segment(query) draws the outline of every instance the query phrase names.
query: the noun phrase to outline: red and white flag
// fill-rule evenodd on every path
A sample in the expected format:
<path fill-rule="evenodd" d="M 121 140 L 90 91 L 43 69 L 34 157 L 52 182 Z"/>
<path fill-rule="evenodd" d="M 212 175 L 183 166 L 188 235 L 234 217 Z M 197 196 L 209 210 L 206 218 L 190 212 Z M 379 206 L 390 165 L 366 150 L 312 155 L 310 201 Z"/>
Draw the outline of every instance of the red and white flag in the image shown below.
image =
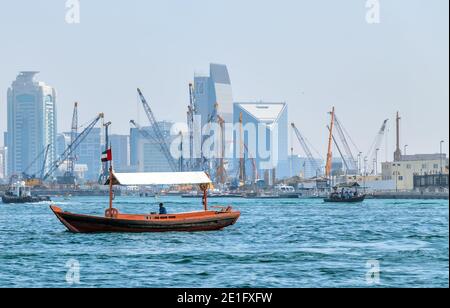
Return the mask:
<path fill-rule="evenodd" d="M 104 162 L 112 161 L 112 152 L 111 148 L 107 150 L 102 153 L 102 156 L 101 161 Z"/>

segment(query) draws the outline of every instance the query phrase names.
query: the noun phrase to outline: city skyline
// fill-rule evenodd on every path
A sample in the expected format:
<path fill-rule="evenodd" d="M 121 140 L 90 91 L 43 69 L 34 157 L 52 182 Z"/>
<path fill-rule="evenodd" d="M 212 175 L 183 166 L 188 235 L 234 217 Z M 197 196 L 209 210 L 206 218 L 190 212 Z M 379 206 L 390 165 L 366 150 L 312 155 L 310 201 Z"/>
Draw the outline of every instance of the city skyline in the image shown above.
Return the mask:
<path fill-rule="evenodd" d="M 136 85 L 143 88 L 159 120 L 184 122 L 188 101 L 188 83 L 193 81 L 193 73 L 205 73 L 210 62 L 227 64 L 232 80 L 234 101 L 286 101 L 290 110 L 289 122 L 294 122 L 322 154 L 326 151 L 328 112 L 334 104 L 341 119 L 362 151 L 368 150 L 384 118 L 390 118 L 389 147 L 381 157 L 391 159 L 394 148 L 393 119 L 398 109 L 402 116 L 402 144 L 408 144 L 408 153 L 439 153 L 439 140 L 446 140 L 444 151 L 448 151 L 448 1 L 438 1 L 424 6 L 421 1 L 382 2 L 381 23 L 373 25 L 366 22 L 364 2 L 355 1 L 343 4 L 327 3 L 328 10 L 323 10 L 323 5 L 289 0 L 283 3 L 284 20 L 267 21 L 277 6 L 264 1 L 257 1 L 261 19 L 250 14 L 256 2 L 250 1 L 243 4 L 232 1 L 216 4 L 213 9 L 226 13 L 233 13 L 236 21 L 226 24 L 224 16 L 215 14 L 205 1 L 194 1 L 189 5 L 180 1 L 170 1 L 166 3 L 110 4 L 108 14 L 101 14 L 102 3 L 81 3 L 81 24 L 71 25 L 64 22 L 64 7 L 44 1 L 38 4 L 29 3 L 20 24 L 10 12 L 17 12 L 23 1 L 0 5 L 0 19 L 9 27 L 1 27 L 0 32 L 6 40 L 24 36 L 32 25 L 38 30 L 55 36 L 59 42 L 55 47 L 30 38 L 26 43 L 40 47 L 30 52 L 21 41 L 0 53 L 2 72 L 0 79 L 0 131 L 6 131 L 6 90 L 20 70 L 40 70 L 39 79 L 55 87 L 58 92 L 58 132 L 69 131 L 71 110 L 74 101 L 80 101 L 80 122 L 86 123 L 102 110 L 113 123 L 112 134 L 128 134 L 130 118 L 145 119 L 135 94 Z M 160 18 L 159 13 L 170 11 L 177 22 L 170 24 Z M 210 29 L 203 24 L 214 21 L 219 25 Z M 44 20 L 35 12 L 47 12 Z M 99 43 L 94 40 L 100 35 L 105 38 Z M 302 153 L 298 145 L 294 142 L 296 153 Z M 196 35 L 185 37 L 186 31 Z M 276 46 L 284 46 L 279 53 Z"/>

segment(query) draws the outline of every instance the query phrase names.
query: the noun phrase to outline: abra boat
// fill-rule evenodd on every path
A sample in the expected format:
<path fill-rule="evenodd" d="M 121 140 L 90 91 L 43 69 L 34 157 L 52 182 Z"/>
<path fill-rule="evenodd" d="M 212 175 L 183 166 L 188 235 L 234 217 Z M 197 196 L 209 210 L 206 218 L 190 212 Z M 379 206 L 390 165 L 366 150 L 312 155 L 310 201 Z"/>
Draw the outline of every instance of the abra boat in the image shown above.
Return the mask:
<path fill-rule="evenodd" d="M 2 202 L 6 204 L 16 204 L 33 203 L 37 203 L 45 201 L 50 201 L 50 198 L 47 196 L 33 196 L 31 193 L 31 188 L 27 186 L 24 181 L 18 181 L 10 186 L 9 190 L 2 196 Z"/>
<path fill-rule="evenodd" d="M 341 184 L 334 187 L 329 197 L 324 199 L 324 202 L 333 203 L 360 203 L 364 201 L 367 195 L 358 193 L 358 189 L 360 186 L 356 181 L 355 183 L 345 184 Z"/>
<path fill-rule="evenodd" d="M 106 184 L 110 186 L 109 208 L 105 212 L 104 217 L 70 213 L 64 211 L 60 208 L 54 205 L 51 206 L 51 210 L 65 227 L 71 232 L 78 233 L 121 232 L 131 232 L 135 233 L 150 232 L 183 232 L 206 231 L 220 230 L 236 223 L 240 216 L 240 212 L 233 210 L 231 206 L 225 207 L 213 207 L 208 210 L 208 191 L 211 181 L 207 174 L 203 172 L 153 173 L 114 173 L 110 167 L 110 176 Z M 121 214 L 117 209 L 113 208 L 113 185 L 133 186 L 168 185 L 187 185 L 190 184 L 198 184 L 203 192 L 203 211 L 187 213 L 167 214 Z"/>

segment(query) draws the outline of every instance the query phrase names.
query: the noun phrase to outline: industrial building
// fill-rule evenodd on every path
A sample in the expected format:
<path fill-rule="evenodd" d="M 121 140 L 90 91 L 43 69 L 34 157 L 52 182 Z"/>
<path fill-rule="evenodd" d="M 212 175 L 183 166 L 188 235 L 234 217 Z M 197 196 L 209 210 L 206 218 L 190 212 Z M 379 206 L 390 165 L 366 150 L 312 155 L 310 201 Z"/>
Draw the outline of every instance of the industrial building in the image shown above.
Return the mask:
<path fill-rule="evenodd" d="M 396 190 L 413 190 L 415 187 L 420 186 L 424 187 L 428 183 L 440 185 L 444 182 L 441 177 L 431 179 L 426 176 L 433 175 L 448 174 L 448 170 L 449 161 L 445 153 L 430 154 L 403 155 L 400 145 L 400 123 L 401 117 L 397 111 L 396 122 L 396 149 L 394 153 L 394 162 L 382 162 L 382 179 L 385 181 L 393 181 Z M 448 183 L 448 175 L 447 176 L 447 185 Z"/>
<path fill-rule="evenodd" d="M 393 180 L 395 184 L 395 189 L 400 190 L 414 190 L 414 176 L 421 175 L 433 175 L 443 173 L 449 163 L 449 161 L 445 154 L 419 154 L 415 155 L 401 155 L 396 157 L 400 159 L 393 162 L 386 162 L 382 163 L 382 180 Z"/>
<path fill-rule="evenodd" d="M 7 124 L 6 145 L 9 149 L 8 162 L 8 166 L 9 174 L 19 174 L 23 172 L 30 166 L 28 173 L 35 174 L 39 172 L 44 161 L 42 156 L 31 166 L 32 162 L 43 152 L 48 145 L 50 145 L 47 158 L 47 166 L 56 159 L 56 150 L 55 146 L 56 142 L 57 127 L 56 112 L 56 93 L 55 89 L 41 82 L 35 80 L 35 76 L 39 72 L 20 72 L 16 79 L 8 90 L 7 95 Z"/>
<path fill-rule="evenodd" d="M 239 130 L 234 132 L 234 146 L 235 166 L 239 165 L 239 159 L 245 156 L 251 159 L 254 159 L 258 175 L 261 179 L 263 174 L 266 179 L 269 172 L 269 179 L 273 180 L 278 177 L 289 176 L 289 169 L 286 174 L 277 174 L 277 169 L 283 164 L 288 165 L 288 108 L 286 103 L 280 102 L 238 102 L 234 104 L 234 118 L 235 128 L 242 124 L 242 141 Z M 242 143 L 246 145 L 248 149 L 245 153 L 240 153 Z"/>

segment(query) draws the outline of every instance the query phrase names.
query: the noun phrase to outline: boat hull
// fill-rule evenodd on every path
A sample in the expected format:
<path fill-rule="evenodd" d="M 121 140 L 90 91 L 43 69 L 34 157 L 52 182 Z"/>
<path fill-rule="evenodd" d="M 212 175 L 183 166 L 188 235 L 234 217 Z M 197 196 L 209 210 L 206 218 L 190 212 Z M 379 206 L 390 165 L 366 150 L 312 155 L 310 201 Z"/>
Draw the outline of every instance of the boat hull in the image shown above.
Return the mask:
<path fill-rule="evenodd" d="M 47 201 L 51 201 L 49 197 L 38 197 L 34 196 L 22 197 L 11 196 L 6 195 L 2 196 L 2 202 L 6 204 L 18 204 L 33 203 L 37 203 Z"/>
<path fill-rule="evenodd" d="M 226 227 L 233 225 L 238 219 L 241 213 L 234 211 L 211 211 L 181 214 L 157 215 L 152 214 L 146 215 L 125 215 L 119 214 L 117 218 L 112 218 L 75 214 L 67 212 L 63 212 L 59 207 L 51 206 L 52 210 L 59 220 L 66 226 L 69 231 L 76 233 L 97 233 L 120 232 L 138 233 L 151 232 L 185 232 L 208 231 L 220 230 Z"/>
<path fill-rule="evenodd" d="M 365 195 L 361 195 L 363 196 L 354 197 L 346 199 L 338 198 L 326 198 L 325 197 L 324 202 L 331 203 L 360 203 L 364 201 L 366 197 Z"/>

